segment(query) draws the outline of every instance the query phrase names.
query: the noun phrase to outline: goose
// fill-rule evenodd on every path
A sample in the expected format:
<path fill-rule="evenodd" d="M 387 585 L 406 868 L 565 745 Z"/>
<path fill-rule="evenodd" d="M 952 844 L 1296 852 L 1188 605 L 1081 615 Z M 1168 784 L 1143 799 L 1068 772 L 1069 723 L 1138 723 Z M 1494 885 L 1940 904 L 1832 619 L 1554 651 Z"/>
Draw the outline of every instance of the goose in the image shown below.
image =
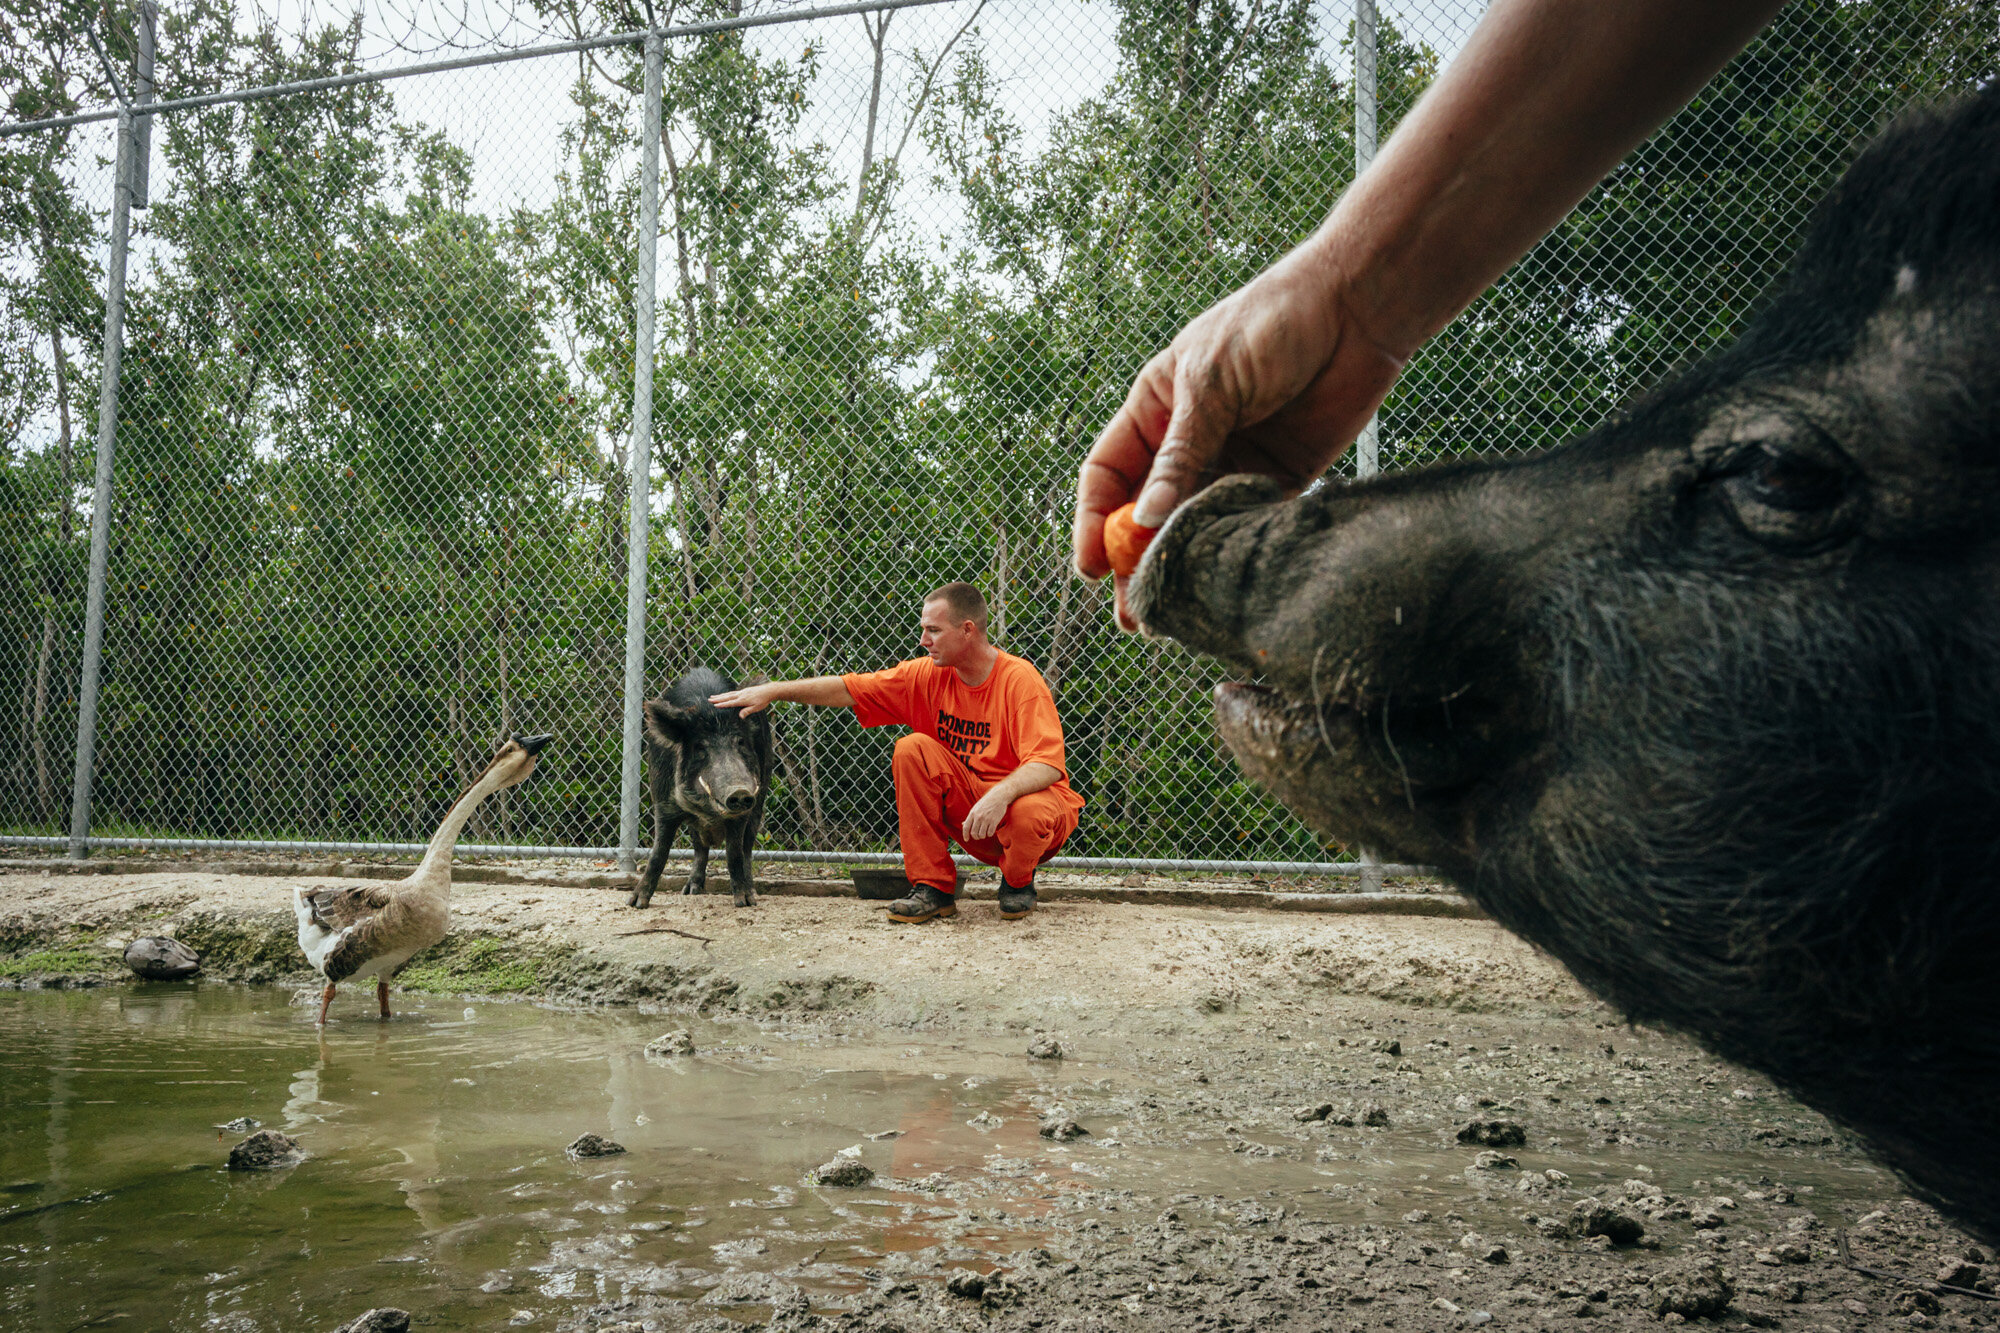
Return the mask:
<path fill-rule="evenodd" d="M 338 982 L 376 978 L 381 1018 L 390 1018 L 388 980 L 416 954 L 441 940 L 448 930 L 452 853 L 461 830 L 480 803 L 494 792 L 523 782 L 532 772 L 551 735 L 513 736 L 496 754 L 469 790 L 451 807 L 430 842 L 419 867 L 403 881 L 386 885 L 342 888 L 298 886 L 293 891 L 298 941 L 310 964 L 326 979 L 316 1023 L 323 1028 Z"/>

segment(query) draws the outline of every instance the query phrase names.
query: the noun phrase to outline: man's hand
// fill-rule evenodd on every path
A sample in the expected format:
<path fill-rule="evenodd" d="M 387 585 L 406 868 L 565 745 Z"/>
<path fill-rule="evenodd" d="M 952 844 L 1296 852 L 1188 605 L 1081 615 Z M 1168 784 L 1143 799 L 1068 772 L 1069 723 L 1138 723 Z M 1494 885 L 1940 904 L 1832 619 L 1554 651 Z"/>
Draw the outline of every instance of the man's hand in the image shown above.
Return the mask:
<path fill-rule="evenodd" d="M 1159 527 L 1177 506 L 1218 475 L 1244 471 L 1273 476 L 1293 491 L 1301 490 L 1329 466 L 1361 430 L 1392 385 L 1403 363 L 1365 332 L 1340 293 L 1338 278 L 1309 243 L 1198 317 L 1142 369 L 1121 408 L 1100 435 L 1081 468 L 1073 536 L 1074 561 L 1080 574 L 1095 578 L 1110 571 L 1103 544 L 1103 519 L 1136 495 L 1135 520 L 1145 527 Z M 1125 577 L 1116 581 L 1119 623 L 1132 629 L 1124 607 Z"/>
<path fill-rule="evenodd" d="M 773 682 L 760 685 L 745 686 L 734 690 L 709 696 L 709 703 L 718 709 L 739 709 L 739 716 L 746 717 L 761 711 L 783 698 L 782 688 L 788 682 Z"/>
<path fill-rule="evenodd" d="M 1028 794 L 1046 789 L 1062 778 L 1062 772 L 1054 766 L 1030 760 L 985 791 L 970 809 L 960 826 L 964 839 L 980 840 L 994 836 L 1015 800 Z"/>
<path fill-rule="evenodd" d="M 969 810 L 962 823 L 962 832 L 967 839 L 982 840 L 992 837 L 1006 817 L 1012 798 L 996 785 L 980 797 Z"/>

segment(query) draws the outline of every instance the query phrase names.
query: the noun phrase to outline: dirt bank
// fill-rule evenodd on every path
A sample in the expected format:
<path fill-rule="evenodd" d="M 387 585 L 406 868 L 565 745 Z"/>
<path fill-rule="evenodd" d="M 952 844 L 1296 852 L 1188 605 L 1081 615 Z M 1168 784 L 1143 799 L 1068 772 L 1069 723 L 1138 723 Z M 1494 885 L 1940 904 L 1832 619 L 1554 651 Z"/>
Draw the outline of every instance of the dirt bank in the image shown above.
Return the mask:
<path fill-rule="evenodd" d="M 572 1003 L 645 1003 L 692 1011 L 829 1012 L 907 1026 L 946 1021 L 974 1030 L 1021 1024 L 1084 1031 L 1117 1024 L 1166 1025 L 1227 1012 L 1271 1010 L 1336 995 L 1474 1012 L 1578 1012 L 1594 1007 L 1560 968 L 1488 921 L 1185 907 L 1056 898 L 1023 922 L 1002 922 L 987 901 L 974 897 L 957 918 L 909 928 L 890 923 L 880 905 L 853 898 L 767 894 L 755 909 L 738 910 L 723 896 L 660 895 L 645 912 L 627 908 L 622 890 L 544 880 L 527 883 L 461 883 L 454 888 L 454 933 L 399 978 L 407 988 L 442 993 L 513 994 Z M 294 877 L 173 871 L 78 875 L 24 868 L 0 875 L 0 979 L 58 984 L 118 977 L 117 952 L 136 934 L 171 934 L 198 949 L 211 978 L 308 982 L 289 907 Z"/>

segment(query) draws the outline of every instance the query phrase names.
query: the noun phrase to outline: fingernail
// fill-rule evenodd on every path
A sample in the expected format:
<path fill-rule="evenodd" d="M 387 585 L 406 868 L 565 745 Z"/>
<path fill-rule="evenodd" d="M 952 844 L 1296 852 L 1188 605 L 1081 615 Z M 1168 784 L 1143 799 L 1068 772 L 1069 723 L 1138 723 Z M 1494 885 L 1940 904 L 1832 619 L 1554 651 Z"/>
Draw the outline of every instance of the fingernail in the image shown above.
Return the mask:
<path fill-rule="evenodd" d="M 1133 521 L 1142 527 L 1157 528 L 1164 524 L 1175 506 L 1178 497 L 1173 485 L 1163 481 L 1155 481 L 1145 487 L 1133 510 Z"/>

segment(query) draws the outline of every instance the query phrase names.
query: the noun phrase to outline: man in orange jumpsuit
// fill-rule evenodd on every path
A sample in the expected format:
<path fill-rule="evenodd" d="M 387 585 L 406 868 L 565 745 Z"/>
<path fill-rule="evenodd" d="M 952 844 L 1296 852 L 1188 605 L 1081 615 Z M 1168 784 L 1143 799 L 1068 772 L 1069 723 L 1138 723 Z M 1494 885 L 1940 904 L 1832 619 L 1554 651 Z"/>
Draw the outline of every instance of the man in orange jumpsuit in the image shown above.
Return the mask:
<path fill-rule="evenodd" d="M 951 583 L 928 594 L 921 607 L 920 642 L 928 658 L 908 660 L 887 670 L 753 685 L 713 696 L 710 703 L 748 715 L 779 701 L 852 708 L 862 726 L 898 724 L 912 728 L 894 747 L 893 769 L 901 846 L 911 893 L 890 906 L 891 920 L 914 923 L 956 914 L 951 843 L 1003 872 L 998 904 L 1003 919 L 1020 919 L 1036 906 L 1035 869 L 1058 851 L 1075 829 L 1084 801 L 1070 788 L 1065 767 L 1063 733 L 1050 691 L 1031 663 L 995 648 L 986 637 L 987 610 L 982 594 L 968 583 Z"/>

